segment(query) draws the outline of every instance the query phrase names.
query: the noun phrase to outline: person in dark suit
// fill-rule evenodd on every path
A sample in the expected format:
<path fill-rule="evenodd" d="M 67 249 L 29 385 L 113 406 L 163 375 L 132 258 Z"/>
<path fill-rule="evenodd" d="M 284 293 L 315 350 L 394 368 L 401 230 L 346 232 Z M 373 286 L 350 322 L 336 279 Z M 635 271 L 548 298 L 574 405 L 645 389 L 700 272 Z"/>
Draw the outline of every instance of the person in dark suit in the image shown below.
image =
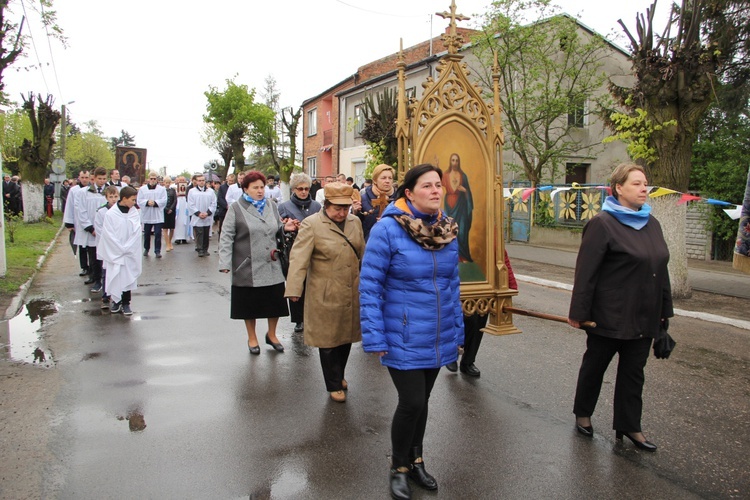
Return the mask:
<path fill-rule="evenodd" d="M 604 374 L 615 353 L 619 355 L 614 394 L 614 429 L 618 440 L 625 436 L 641 449 L 653 452 L 658 447 L 646 439 L 641 429 L 642 399 L 644 372 L 652 341 L 656 337 L 663 322 L 673 315 L 670 281 L 667 268 L 669 252 L 659 223 L 650 213 L 646 175 L 643 168 L 634 164 L 620 164 L 611 175 L 611 195 L 607 197 L 600 212 L 584 226 L 581 247 L 577 258 L 574 285 L 568 318 L 569 325 L 579 329 L 584 321 L 593 321 L 597 325 L 587 328 L 587 346 L 579 372 L 574 405 L 577 431 L 587 437 L 594 436 L 591 420 L 600 392 Z"/>
<path fill-rule="evenodd" d="M 17 188 L 16 184 L 12 182 L 10 174 L 5 174 L 4 176 L 2 192 L 4 208 L 5 212 L 11 215 L 15 215 L 10 212 L 11 204 Z"/>

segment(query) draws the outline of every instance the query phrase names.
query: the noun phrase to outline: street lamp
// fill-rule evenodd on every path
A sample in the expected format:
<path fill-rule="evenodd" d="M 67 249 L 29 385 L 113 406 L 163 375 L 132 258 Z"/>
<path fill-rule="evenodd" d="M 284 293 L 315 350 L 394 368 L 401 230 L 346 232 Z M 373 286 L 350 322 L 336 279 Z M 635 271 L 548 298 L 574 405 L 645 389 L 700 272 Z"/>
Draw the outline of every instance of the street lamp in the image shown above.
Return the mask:
<path fill-rule="evenodd" d="M 71 101 L 61 106 L 61 137 L 60 141 L 61 153 L 60 155 L 63 160 L 65 159 L 66 133 L 67 118 L 66 111 L 66 106 L 75 103 L 75 101 Z"/>

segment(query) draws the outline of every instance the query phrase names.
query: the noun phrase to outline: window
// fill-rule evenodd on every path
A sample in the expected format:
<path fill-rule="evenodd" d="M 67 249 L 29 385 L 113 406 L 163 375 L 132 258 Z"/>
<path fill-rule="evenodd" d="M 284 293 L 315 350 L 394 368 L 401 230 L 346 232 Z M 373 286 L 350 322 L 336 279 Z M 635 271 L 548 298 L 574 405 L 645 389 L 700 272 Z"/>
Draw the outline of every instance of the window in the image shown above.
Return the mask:
<path fill-rule="evenodd" d="M 407 101 L 411 99 L 416 99 L 416 86 L 405 89 L 405 92 L 407 100 Z"/>
<path fill-rule="evenodd" d="M 354 111 L 354 127 L 355 137 L 360 137 L 365 124 L 364 104 L 360 104 L 355 106 Z"/>
<path fill-rule="evenodd" d="M 568 125 L 577 128 L 584 128 L 587 124 L 587 103 L 585 98 L 576 98 L 571 100 L 570 108 L 568 114 Z"/>
<path fill-rule="evenodd" d="M 307 112 L 308 130 L 308 136 L 312 136 L 317 134 L 317 107 Z"/>
<path fill-rule="evenodd" d="M 566 163 L 566 171 L 565 184 L 571 184 L 574 182 L 581 184 L 585 184 L 587 181 L 588 172 L 591 164 L 579 163 Z"/>
<path fill-rule="evenodd" d="M 317 161 L 316 157 L 309 157 L 307 160 L 307 174 L 313 179 L 317 177 Z"/>

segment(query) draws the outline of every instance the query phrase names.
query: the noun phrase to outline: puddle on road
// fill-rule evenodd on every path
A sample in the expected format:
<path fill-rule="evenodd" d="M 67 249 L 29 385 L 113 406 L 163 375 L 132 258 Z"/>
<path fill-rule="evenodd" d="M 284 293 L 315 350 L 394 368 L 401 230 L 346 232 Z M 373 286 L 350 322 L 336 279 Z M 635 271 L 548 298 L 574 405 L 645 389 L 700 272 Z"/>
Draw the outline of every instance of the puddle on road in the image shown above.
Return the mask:
<path fill-rule="evenodd" d="M 14 361 L 36 364 L 40 366 L 49 367 L 55 363 L 48 346 L 39 333 L 45 319 L 58 311 L 59 305 L 51 300 L 32 300 L 25 305 L 21 313 L 7 321 L 0 321 L 0 347 L 5 358 Z"/>

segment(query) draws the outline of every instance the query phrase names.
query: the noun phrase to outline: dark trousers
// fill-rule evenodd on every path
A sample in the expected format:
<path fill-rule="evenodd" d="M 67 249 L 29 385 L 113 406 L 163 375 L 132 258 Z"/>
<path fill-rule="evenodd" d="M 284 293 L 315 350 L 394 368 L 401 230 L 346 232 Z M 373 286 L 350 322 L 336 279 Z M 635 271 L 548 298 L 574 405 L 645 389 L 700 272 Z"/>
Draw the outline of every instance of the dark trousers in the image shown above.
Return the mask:
<path fill-rule="evenodd" d="M 162 230 L 163 223 L 156 223 L 154 224 L 144 223 L 144 230 L 143 234 L 144 240 L 144 249 L 147 253 L 150 249 L 150 244 L 151 238 L 150 238 L 152 230 L 154 234 L 154 250 L 156 254 L 161 254 Z"/>
<path fill-rule="evenodd" d="M 296 302 L 289 300 L 290 318 L 292 323 L 300 323 L 304 321 L 304 309 L 305 289 L 306 283 L 303 283 L 303 289 L 302 294 Z"/>
<path fill-rule="evenodd" d="M 92 279 L 94 279 L 96 283 L 100 283 L 102 276 L 102 261 L 97 259 L 96 250 L 97 250 L 95 246 L 90 246 L 85 249 L 88 254 L 88 258 L 90 274 Z"/>
<path fill-rule="evenodd" d="M 393 418 L 391 431 L 392 451 L 392 468 L 409 467 L 409 452 L 414 448 L 422 448 L 428 413 L 428 404 L 430 395 L 440 369 L 400 370 L 388 367 L 388 369 L 398 393 L 398 404 Z"/>
<path fill-rule="evenodd" d="M 78 250 L 79 262 L 82 270 L 90 272 L 89 261 L 87 247 L 85 247 L 78 245 Z"/>
<path fill-rule="evenodd" d="M 197 226 L 193 227 L 195 242 L 195 246 L 196 250 L 200 253 L 207 253 L 209 246 L 209 239 L 211 227 L 209 226 Z"/>
<path fill-rule="evenodd" d="M 578 379 L 574 404 L 574 414 L 578 417 L 590 417 L 594 412 L 600 392 L 604 374 L 615 353 L 619 353 L 614 395 L 614 408 L 613 429 L 628 433 L 641 431 L 642 400 L 642 392 L 645 379 L 644 370 L 649 355 L 652 339 L 648 338 L 629 340 L 613 339 L 594 334 L 587 334 L 587 349 L 583 357 Z"/>
<path fill-rule="evenodd" d="M 345 377 L 345 370 L 351 348 L 351 343 L 347 343 L 333 348 L 320 348 L 319 351 L 321 365 L 326 386 L 326 390 L 330 392 L 342 390 L 342 381 Z"/>
<path fill-rule="evenodd" d="M 462 365 L 467 366 L 474 363 L 483 337 L 483 332 L 480 330 L 486 326 L 488 319 L 488 315 L 481 316 L 477 314 L 470 316 L 464 315 L 464 331 L 465 329 L 464 352 L 461 361 Z"/>

